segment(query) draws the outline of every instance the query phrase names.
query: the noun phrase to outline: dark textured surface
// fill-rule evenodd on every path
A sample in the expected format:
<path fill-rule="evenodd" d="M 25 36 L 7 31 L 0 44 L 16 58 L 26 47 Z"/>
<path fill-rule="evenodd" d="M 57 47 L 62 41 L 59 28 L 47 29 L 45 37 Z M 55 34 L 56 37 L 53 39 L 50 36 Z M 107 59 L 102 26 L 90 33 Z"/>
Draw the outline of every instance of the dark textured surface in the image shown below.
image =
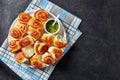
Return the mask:
<path fill-rule="evenodd" d="M 83 19 L 83 21 L 80 27 L 79 27 L 83 33 L 83 34 L 69 51 L 58 64 L 54 71 L 49 79 L 50 80 L 120 80 L 120 31 L 120 4 L 120 0 L 50 0 L 53 2 L 67 10 L 77 16 Z M 15 18 L 19 12 L 24 11 L 27 6 L 30 2 L 30 0 L 0 0 L 0 45 L 1 45 L 7 36 L 9 28 L 12 22 Z M 19 78 L 6 67 L 1 62 L 0 67 L 0 80 L 18 80 Z"/>

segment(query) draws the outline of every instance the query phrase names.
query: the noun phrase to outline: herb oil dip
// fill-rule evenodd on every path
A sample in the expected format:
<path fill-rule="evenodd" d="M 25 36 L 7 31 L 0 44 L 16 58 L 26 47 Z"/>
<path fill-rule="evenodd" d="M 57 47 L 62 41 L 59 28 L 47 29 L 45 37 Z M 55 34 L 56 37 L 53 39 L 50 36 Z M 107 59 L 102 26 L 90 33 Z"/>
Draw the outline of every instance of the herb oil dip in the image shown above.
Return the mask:
<path fill-rule="evenodd" d="M 53 24 L 55 20 L 49 20 L 46 24 L 46 30 L 50 33 L 54 33 L 58 31 L 59 25 L 57 21 L 53 26 Z"/>

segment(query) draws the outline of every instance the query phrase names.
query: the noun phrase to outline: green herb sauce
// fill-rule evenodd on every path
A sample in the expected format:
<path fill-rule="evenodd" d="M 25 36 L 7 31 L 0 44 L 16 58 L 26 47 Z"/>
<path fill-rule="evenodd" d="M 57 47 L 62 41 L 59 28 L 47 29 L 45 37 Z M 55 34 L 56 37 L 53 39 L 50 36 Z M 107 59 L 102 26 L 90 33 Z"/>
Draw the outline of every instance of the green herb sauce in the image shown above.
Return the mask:
<path fill-rule="evenodd" d="M 59 26 L 58 23 L 57 21 L 54 26 L 52 25 L 54 22 L 54 20 L 51 20 L 47 22 L 46 26 L 46 30 L 51 33 L 55 33 L 58 29 Z"/>

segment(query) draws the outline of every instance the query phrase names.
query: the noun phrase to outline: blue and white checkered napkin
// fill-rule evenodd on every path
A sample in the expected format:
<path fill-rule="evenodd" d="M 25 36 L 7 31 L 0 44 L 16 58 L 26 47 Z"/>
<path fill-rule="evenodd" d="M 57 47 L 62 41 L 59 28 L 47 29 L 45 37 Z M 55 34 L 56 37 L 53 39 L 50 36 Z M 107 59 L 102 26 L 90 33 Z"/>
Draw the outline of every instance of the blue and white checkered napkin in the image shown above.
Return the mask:
<path fill-rule="evenodd" d="M 80 19 L 77 17 L 71 14 L 65 10 L 51 2 L 47 0 L 32 0 L 32 1 L 29 5 L 25 11 L 25 12 L 37 9 L 37 8 L 41 8 L 44 9 L 49 12 L 53 13 L 55 15 L 60 14 L 59 20 L 60 19 L 64 25 L 66 29 L 68 44 L 64 51 L 64 55 L 66 53 L 75 42 L 80 36 L 82 34 L 80 30 L 77 29 L 80 23 L 81 23 L 81 19 Z M 8 47 L 7 39 L 6 39 L 0 49 L 0 58 L 2 62 L 3 62 L 12 70 L 19 76 L 24 80 L 48 80 L 48 79 L 50 76 L 55 67 L 56 64 L 50 66 L 42 69 L 37 69 L 29 67 L 23 64 L 18 64 L 16 63 L 12 53 L 9 52 Z"/>

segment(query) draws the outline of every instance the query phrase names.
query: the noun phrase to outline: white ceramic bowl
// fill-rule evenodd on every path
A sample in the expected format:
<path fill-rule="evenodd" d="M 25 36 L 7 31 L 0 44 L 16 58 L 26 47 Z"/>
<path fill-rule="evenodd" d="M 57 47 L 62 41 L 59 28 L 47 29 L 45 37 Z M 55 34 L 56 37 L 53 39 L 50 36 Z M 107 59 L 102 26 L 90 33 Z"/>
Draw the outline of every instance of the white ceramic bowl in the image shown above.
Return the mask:
<path fill-rule="evenodd" d="M 46 28 L 47 27 L 47 23 L 52 20 L 55 21 L 55 18 L 49 18 L 44 24 L 44 28 L 45 32 L 46 32 L 50 34 L 56 34 L 60 32 L 61 30 L 61 26 L 62 28 L 61 23 L 58 18 L 56 21 L 58 24 L 58 30 L 57 31 L 53 33 L 49 32 Z"/>

